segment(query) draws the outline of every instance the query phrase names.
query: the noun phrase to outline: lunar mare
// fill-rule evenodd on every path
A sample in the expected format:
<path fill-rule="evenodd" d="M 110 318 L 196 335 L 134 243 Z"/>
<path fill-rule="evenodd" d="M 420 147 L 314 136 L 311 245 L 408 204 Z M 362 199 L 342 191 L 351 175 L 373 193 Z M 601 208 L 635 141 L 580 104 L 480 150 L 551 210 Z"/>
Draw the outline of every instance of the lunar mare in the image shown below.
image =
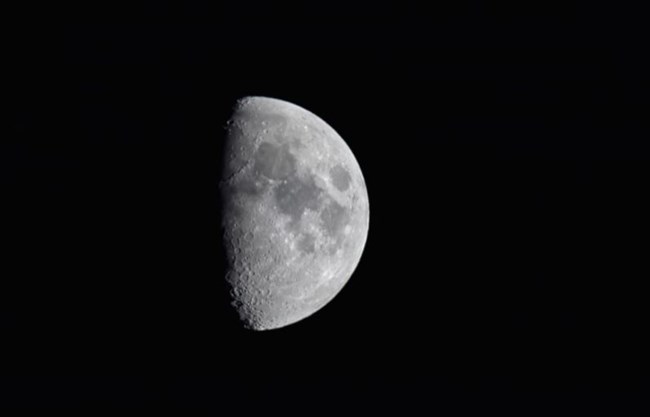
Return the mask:
<path fill-rule="evenodd" d="M 367 190 L 359 165 L 348 146 L 335 130 L 316 115 L 292 103 L 267 97 L 246 97 L 238 101 L 227 124 L 224 166 L 219 188 L 223 206 L 221 223 L 228 267 L 225 278 L 229 286 L 232 302 L 244 327 L 256 330 L 267 330 L 286 326 L 310 316 L 332 300 L 352 275 L 359 262 L 366 242 L 369 224 L 369 210 Z"/>

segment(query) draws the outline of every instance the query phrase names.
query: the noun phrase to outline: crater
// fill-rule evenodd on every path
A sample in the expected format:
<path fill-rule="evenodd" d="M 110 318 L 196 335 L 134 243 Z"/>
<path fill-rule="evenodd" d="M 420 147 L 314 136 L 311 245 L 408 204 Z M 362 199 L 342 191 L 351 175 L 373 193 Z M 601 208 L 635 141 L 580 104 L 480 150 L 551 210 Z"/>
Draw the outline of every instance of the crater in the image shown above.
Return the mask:
<path fill-rule="evenodd" d="M 266 142 L 262 142 L 259 146 L 255 154 L 254 171 L 270 179 L 284 179 L 296 170 L 296 158 L 290 153 L 288 145 L 279 146 Z"/>
<path fill-rule="evenodd" d="M 338 190 L 343 191 L 347 190 L 349 188 L 351 177 L 349 173 L 341 164 L 333 166 L 330 170 L 330 175 L 333 184 Z"/>

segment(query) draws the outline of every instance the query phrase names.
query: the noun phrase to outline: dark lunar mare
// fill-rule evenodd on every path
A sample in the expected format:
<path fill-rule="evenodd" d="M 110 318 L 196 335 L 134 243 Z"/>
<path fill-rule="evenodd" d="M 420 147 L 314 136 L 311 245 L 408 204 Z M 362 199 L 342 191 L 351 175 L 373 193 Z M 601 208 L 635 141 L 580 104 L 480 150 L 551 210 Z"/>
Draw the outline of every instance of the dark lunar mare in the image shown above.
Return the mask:
<path fill-rule="evenodd" d="M 313 177 L 302 179 L 294 175 L 276 187 L 274 195 L 276 203 L 280 212 L 291 217 L 292 225 L 297 225 L 306 209 L 318 210 L 319 206 L 319 199 L 323 193 L 321 189 L 317 186 Z"/>

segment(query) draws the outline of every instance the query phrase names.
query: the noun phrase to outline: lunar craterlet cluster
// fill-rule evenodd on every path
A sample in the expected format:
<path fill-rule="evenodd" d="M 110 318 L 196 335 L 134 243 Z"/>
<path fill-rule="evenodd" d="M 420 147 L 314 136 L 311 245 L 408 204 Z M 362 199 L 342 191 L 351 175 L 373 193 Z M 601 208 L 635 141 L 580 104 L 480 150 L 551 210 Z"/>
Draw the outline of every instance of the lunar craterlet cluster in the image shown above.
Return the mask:
<path fill-rule="evenodd" d="M 225 158 L 219 189 L 224 211 L 221 222 L 228 266 L 225 278 L 229 286 L 232 303 L 244 327 L 256 330 L 266 330 L 287 326 L 313 314 L 333 299 L 352 275 L 359 262 L 366 242 L 369 224 L 369 210 L 367 190 L 359 165 L 348 146 L 335 130 L 314 114 L 292 103 L 267 97 L 244 97 L 237 102 L 226 127 Z"/>

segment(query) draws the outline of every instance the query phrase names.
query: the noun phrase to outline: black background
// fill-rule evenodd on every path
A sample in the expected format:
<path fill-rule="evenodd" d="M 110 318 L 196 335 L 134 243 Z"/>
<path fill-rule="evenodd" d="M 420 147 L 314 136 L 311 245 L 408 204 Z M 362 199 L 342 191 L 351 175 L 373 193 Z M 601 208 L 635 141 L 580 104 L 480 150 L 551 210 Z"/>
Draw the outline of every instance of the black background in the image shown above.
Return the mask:
<path fill-rule="evenodd" d="M 10 134 L 0 143 L 2 260 L 0 322 L 4 353 L 0 392 L 0 406 L 208 408 L 220 415 L 270 413 L 325 415 L 514 413 L 528 415 L 599 409 L 626 416 L 639 411 L 650 384 L 646 365 L 648 211 L 649 156 L 643 58 L 638 15 L 593 4 L 533 2 L 499 3 L 455 2 L 453 6 L 414 6 L 407 2 L 252 4 L 226 6 L 134 6 L 125 11 L 60 6 L 6 27 Z M 216 188 L 221 127 L 234 100 L 247 94 L 282 98 L 309 109 L 333 126 L 348 143 L 364 172 L 370 200 L 370 230 L 365 252 L 351 281 L 327 307 L 305 321 L 271 332 L 250 333 L 233 325 L 224 306 L 220 277 Z"/>

